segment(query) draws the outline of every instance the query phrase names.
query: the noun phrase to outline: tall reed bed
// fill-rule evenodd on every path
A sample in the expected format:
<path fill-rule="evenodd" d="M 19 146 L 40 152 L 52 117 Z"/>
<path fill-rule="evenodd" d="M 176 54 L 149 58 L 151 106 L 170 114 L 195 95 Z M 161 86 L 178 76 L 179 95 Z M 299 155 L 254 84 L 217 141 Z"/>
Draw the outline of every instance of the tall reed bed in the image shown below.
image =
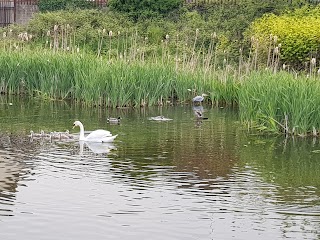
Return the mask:
<path fill-rule="evenodd" d="M 0 67 L 1 71 L 0 84 L 2 93 L 9 94 L 24 94 L 51 99 L 69 99 L 87 105 L 114 107 L 123 107 L 159 105 L 167 105 L 179 102 L 189 102 L 194 96 L 203 92 L 211 94 L 213 99 L 218 102 L 226 97 L 225 90 L 233 88 L 228 86 L 235 83 L 229 81 L 219 80 L 219 74 L 206 73 L 200 70 L 191 72 L 187 71 L 177 70 L 174 64 L 166 62 L 124 61 L 120 59 L 113 61 L 88 54 L 41 51 L 31 52 L 26 50 L 22 51 L 0 52 Z M 235 96 L 229 96 L 226 101 L 231 101 Z M 217 81 L 211 81 L 216 77 Z M 187 89 L 192 89 L 191 93 Z"/>
<path fill-rule="evenodd" d="M 318 135 L 320 130 L 320 82 L 316 79 L 305 76 L 294 77 L 292 74 L 282 71 L 275 74 L 269 71 L 260 71 L 258 72 L 252 72 L 248 78 L 241 86 L 238 93 L 239 101 L 240 117 L 242 121 L 247 123 L 249 127 L 253 127 L 262 130 L 277 133 L 279 132 L 296 135 L 305 136 L 309 134 Z"/>

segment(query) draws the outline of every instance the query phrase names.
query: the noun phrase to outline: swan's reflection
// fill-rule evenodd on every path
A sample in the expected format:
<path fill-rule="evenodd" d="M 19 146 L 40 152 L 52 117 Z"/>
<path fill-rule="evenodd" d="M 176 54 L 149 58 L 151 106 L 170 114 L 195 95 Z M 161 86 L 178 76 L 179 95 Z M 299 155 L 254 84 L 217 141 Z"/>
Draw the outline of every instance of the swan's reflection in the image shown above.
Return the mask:
<path fill-rule="evenodd" d="M 108 153 L 113 150 L 116 150 L 116 146 L 112 143 L 108 143 L 92 142 L 79 141 L 80 149 L 79 153 L 80 155 L 84 153 L 84 152 L 88 152 L 88 150 L 92 152 L 97 154 Z"/>

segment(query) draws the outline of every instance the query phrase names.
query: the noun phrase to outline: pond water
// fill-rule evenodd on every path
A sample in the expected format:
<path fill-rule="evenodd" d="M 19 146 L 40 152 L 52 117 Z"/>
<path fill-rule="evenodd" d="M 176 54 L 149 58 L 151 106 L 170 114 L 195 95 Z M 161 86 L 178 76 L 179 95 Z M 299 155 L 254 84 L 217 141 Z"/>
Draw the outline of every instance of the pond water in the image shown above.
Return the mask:
<path fill-rule="evenodd" d="M 264 137 L 250 134 L 238 122 L 237 110 L 204 106 L 204 115 L 209 118 L 200 122 L 195 121 L 191 105 L 157 108 L 103 110 L 96 108 L 79 107 L 63 102 L 46 102 L 22 99 L 9 99 L 1 97 L 0 105 L 0 239 L 8 240 L 27 239 L 75 239 L 79 240 L 98 239 L 157 239 L 161 240 L 192 239 L 320 239 L 320 139 L 307 138 L 303 139 Z M 100 128 L 107 129 L 118 136 L 113 144 L 85 144 L 79 142 L 76 137 L 72 140 L 29 139 L 30 130 L 38 132 L 64 131 L 68 128 L 73 135 L 78 136 L 79 129 L 71 129 L 74 120 L 81 120 L 88 131 Z M 148 121 L 148 117 L 163 115 L 174 120 L 166 122 Z M 109 116 L 122 118 L 121 124 L 108 124 L 106 120 Z"/>

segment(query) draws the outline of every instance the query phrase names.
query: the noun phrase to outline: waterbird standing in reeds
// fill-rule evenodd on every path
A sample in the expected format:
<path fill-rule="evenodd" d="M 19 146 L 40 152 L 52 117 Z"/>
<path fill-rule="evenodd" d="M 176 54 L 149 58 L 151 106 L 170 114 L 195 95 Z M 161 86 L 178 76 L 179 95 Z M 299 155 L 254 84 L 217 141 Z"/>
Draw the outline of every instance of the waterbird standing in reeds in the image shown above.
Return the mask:
<path fill-rule="evenodd" d="M 117 135 L 112 135 L 110 131 L 99 129 L 91 132 L 89 135 L 85 136 L 84 135 L 84 128 L 83 124 L 79 121 L 75 121 L 73 124 L 73 128 L 77 126 L 81 127 L 80 128 L 80 135 L 79 139 L 80 141 L 97 142 L 113 142 Z"/>
<path fill-rule="evenodd" d="M 202 95 L 198 96 L 197 96 L 192 99 L 193 103 L 200 103 L 201 105 L 201 103 L 204 99 L 205 96 L 209 96 L 207 94 L 203 93 Z"/>

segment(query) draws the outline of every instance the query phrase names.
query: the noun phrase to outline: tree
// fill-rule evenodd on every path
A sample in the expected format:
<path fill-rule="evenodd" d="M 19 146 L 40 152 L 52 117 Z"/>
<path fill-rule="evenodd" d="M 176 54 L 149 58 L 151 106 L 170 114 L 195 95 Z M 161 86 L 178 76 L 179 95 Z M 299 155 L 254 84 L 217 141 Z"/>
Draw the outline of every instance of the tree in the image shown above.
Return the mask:
<path fill-rule="evenodd" d="M 38 6 L 40 11 L 42 12 L 51 11 L 65 10 L 69 9 L 73 9 L 77 8 L 82 9 L 92 8 L 93 6 L 94 5 L 90 2 L 86 0 L 39 0 Z"/>
<path fill-rule="evenodd" d="M 150 18 L 155 17 L 164 16 L 171 12 L 180 8 L 185 0 L 110 0 L 108 5 L 111 9 L 119 12 L 126 13 L 135 20 L 146 18 Z"/>

